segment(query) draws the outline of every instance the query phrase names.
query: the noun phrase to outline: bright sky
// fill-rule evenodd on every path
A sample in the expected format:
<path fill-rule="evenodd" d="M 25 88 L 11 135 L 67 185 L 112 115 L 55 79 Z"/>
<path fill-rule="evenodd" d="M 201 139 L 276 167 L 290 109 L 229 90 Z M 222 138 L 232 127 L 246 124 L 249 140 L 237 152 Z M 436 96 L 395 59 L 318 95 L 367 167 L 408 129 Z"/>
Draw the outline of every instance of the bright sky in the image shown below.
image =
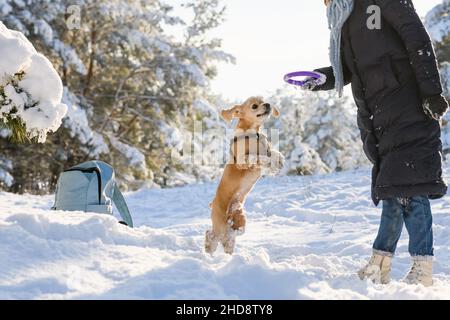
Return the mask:
<path fill-rule="evenodd" d="M 237 59 L 237 65 L 220 65 L 218 78 L 213 82 L 213 90 L 221 94 L 226 98 L 240 100 L 252 95 L 263 95 L 284 85 L 282 79 L 284 74 L 292 71 L 303 70 L 309 70 L 328 65 L 328 52 L 329 36 L 325 12 L 325 7 L 322 0 L 226 0 L 222 2 L 227 5 L 226 22 L 213 34 L 223 39 L 224 50 L 234 55 Z M 435 5 L 443 0 L 413 0 L 417 10 L 422 17 Z"/>

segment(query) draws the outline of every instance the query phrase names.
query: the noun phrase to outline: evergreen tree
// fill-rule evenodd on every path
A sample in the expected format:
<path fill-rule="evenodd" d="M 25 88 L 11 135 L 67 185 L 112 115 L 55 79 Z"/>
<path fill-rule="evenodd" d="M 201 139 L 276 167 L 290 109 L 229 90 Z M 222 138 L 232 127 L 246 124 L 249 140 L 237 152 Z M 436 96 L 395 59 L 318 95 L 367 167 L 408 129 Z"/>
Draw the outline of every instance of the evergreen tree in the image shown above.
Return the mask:
<path fill-rule="evenodd" d="M 442 3 L 434 7 L 427 15 L 425 20 L 426 26 L 434 43 L 436 50 L 441 73 L 441 77 L 444 87 L 444 93 L 449 101 L 450 99 L 450 17 L 450 0 L 443 0 Z M 447 114 L 443 120 L 443 128 L 442 137 L 444 150 L 444 154 L 450 157 L 450 114 Z"/>
<path fill-rule="evenodd" d="M 300 91 L 294 93 L 289 90 L 279 90 L 271 100 L 282 109 L 282 116 L 275 124 L 280 131 L 280 151 L 285 155 L 287 162 L 286 172 L 292 174 L 318 174 L 353 169 L 369 163 L 364 155 L 358 129 L 356 125 L 356 116 L 352 109 L 356 107 L 346 98 L 339 100 L 333 93 L 316 93 Z"/>
<path fill-rule="evenodd" d="M 193 18 L 187 22 L 173 15 L 173 9 L 161 0 L 56 0 L 52 1 L 34 0 L 0 0 L 0 18 L 8 27 L 23 32 L 40 52 L 48 56 L 61 75 L 65 88 L 64 102 L 68 105 L 69 110 L 63 124 L 64 129 L 49 137 L 48 141 L 42 146 L 11 144 L 8 139 L 0 139 L 1 156 L 12 161 L 11 174 L 14 178 L 14 184 L 8 190 L 20 192 L 47 192 L 53 190 L 58 175 L 62 170 L 82 161 L 97 158 L 108 162 L 117 168 L 119 180 L 125 188 L 137 189 L 147 182 L 164 186 L 172 184 L 170 180 L 178 173 L 186 175 L 195 181 L 206 177 L 201 164 L 189 167 L 184 166 L 171 156 L 173 149 L 180 146 L 183 133 L 192 130 L 194 121 L 209 116 L 196 108 L 198 101 L 208 101 L 209 82 L 216 74 L 215 61 L 232 61 L 232 57 L 220 51 L 221 41 L 208 37 L 208 32 L 221 24 L 224 10 L 218 0 L 189 1 L 184 8 L 191 12 Z M 183 37 L 179 38 L 170 35 L 170 28 L 184 29 Z"/>

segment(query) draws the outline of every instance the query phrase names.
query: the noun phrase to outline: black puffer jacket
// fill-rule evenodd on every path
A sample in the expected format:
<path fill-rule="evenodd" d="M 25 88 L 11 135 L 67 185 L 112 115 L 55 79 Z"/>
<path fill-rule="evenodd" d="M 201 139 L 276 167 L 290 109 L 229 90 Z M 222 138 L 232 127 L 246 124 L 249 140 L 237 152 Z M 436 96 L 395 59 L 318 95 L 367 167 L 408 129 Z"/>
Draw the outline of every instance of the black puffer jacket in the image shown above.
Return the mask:
<path fill-rule="evenodd" d="M 424 98 L 441 94 L 442 88 L 435 55 L 430 38 L 415 10 L 411 0 L 355 0 L 354 10 L 342 29 L 342 56 L 346 84 L 351 83 L 354 97 L 358 110 L 358 125 L 360 129 L 365 153 L 374 165 L 372 176 L 372 199 L 377 206 L 380 200 L 397 197 L 428 196 L 432 199 L 439 198 L 446 194 L 447 187 L 442 177 L 442 148 L 439 122 L 428 118 L 423 111 L 422 102 Z M 372 15 L 367 13 L 368 7 L 376 4 L 381 8 L 382 22 L 381 29 L 370 30 L 367 26 L 367 19 Z M 315 90 L 332 90 L 335 83 L 332 67 L 317 69 L 327 76 L 327 82 Z"/>

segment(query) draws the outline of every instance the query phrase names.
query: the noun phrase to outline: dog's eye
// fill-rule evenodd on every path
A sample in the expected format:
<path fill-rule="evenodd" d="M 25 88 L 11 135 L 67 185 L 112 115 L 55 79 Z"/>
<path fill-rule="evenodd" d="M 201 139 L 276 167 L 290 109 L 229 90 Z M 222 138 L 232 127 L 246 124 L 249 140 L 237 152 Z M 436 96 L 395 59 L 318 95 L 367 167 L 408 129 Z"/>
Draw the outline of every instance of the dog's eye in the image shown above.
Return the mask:
<path fill-rule="evenodd" d="M 257 103 L 256 105 L 255 103 L 252 107 L 253 110 L 256 110 L 258 107 Z"/>

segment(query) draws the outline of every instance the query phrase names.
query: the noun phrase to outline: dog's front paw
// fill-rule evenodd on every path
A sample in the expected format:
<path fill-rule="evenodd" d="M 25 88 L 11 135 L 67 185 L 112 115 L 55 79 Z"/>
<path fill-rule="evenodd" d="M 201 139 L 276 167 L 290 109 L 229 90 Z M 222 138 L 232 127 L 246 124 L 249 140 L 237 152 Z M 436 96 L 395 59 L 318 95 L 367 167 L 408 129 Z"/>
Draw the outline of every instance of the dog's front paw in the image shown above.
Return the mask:
<path fill-rule="evenodd" d="M 281 171 L 283 168 L 285 164 L 285 159 L 283 155 L 280 152 L 274 151 L 274 155 L 273 156 L 275 157 L 273 163 L 274 161 L 274 166 L 277 171 Z"/>
<path fill-rule="evenodd" d="M 259 163 L 261 167 L 265 168 L 269 168 L 273 165 L 271 164 L 272 160 L 271 157 L 263 155 L 260 155 L 259 158 Z"/>
<path fill-rule="evenodd" d="M 273 151 L 272 150 L 271 155 L 268 159 L 265 160 L 265 167 L 269 169 L 268 172 L 270 174 L 276 174 L 283 169 L 284 165 L 284 156 L 280 153 L 277 151 Z"/>
<path fill-rule="evenodd" d="M 256 155 L 244 155 L 246 156 L 239 157 L 236 162 L 236 166 L 238 170 L 253 170 L 258 169 L 261 167 L 258 160 L 258 156 Z"/>

